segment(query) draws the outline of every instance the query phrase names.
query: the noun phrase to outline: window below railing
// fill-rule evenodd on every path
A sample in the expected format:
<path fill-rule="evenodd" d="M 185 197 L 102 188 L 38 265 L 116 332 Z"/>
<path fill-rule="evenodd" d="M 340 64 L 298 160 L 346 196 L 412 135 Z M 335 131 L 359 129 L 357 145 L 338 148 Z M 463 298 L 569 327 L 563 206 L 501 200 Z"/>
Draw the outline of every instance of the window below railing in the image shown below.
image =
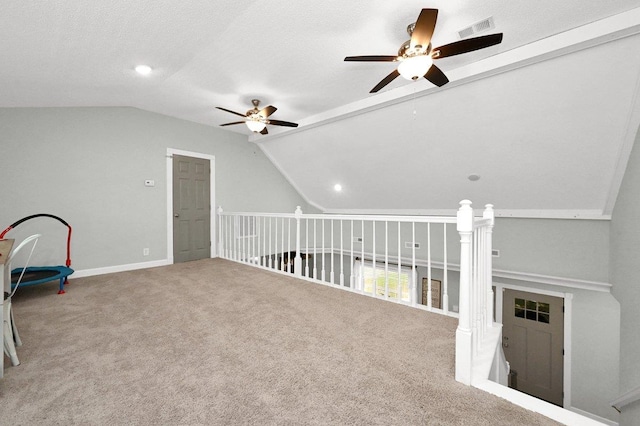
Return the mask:
<path fill-rule="evenodd" d="M 395 300 L 399 302 L 409 303 L 411 300 L 411 289 L 415 287 L 415 270 L 397 265 L 392 264 L 374 265 L 373 261 L 361 260 L 358 257 L 354 262 L 354 266 L 356 281 L 355 289 L 367 294 L 382 298 Z"/>

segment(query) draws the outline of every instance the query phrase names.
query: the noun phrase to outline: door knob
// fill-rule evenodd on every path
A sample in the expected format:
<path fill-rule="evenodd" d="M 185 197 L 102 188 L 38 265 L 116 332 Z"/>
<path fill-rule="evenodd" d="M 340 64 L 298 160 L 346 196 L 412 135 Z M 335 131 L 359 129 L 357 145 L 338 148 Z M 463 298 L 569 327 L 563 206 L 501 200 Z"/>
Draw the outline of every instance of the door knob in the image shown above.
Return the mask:
<path fill-rule="evenodd" d="M 177 218 L 180 216 L 179 213 L 174 213 L 174 217 Z"/>

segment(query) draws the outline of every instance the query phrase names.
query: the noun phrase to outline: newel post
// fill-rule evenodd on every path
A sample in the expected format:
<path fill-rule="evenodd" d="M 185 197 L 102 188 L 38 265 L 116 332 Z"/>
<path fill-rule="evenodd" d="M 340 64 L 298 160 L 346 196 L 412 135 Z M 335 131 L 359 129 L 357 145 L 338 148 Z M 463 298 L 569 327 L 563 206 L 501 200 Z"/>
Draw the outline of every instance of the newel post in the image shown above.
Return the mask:
<path fill-rule="evenodd" d="M 221 206 L 219 206 L 217 210 L 218 226 L 218 232 L 217 236 L 218 240 L 218 256 L 223 258 L 227 258 L 227 257 L 224 252 L 223 241 L 223 235 L 222 216 L 223 210 Z"/>
<path fill-rule="evenodd" d="M 294 260 L 294 275 L 301 276 L 302 263 L 301 259 L 300 248 L 301 234 L 300 236 L 301 228 L 301 221 L 302 211 L 300 206 L 297 206 L 295 211 L 296 227 L 296 239 L 295 246 L 296 254 Z"/>
<path fill-rule="evenodd" d="M 459 300 L 459 323 L 456 332 L 456 343 L 455 354 L 456 358 L 455 373 L 455 379 L 460 382 L 469 385 L 471 384 L 472 367 L 472 341 L 471 318 L 471 286 L 472 266 L 471 262 L 472 256 L 473 212 L 470 200 L 462 200 L 457 215 L 457 230 L 460 235 L 460 277 Z"/>
<path fill-rule="evenodd" d="M 486 263 L 485 268 L 486 275 L 485 279 L 486 291 L 486 307 L 487 305 L 486 317 L 487 321 L 486 326 L 492 328 L 494 320 L 493 316 L 494 308 L 494 298 L 492 286 L 492 232 L 495 221 L 495 216 L 492 204 L 487 204 L 483 213 L 483 219 L 490 219 L 490 224 L 487 228 L 485 241 L 486 247 L 485 259 Z"/>

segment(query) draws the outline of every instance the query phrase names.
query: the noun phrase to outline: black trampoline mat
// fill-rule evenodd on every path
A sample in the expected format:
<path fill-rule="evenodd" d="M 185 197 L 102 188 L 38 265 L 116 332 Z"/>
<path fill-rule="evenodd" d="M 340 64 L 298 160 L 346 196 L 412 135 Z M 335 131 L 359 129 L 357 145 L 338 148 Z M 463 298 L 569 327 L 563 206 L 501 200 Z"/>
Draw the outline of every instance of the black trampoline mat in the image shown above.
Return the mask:
<path fill-rule="evenodd" d="M 27 269 L 23 276 L 22 281 L 24 282 L 37 281 L 52 277 L 58 276 L 61 271 L 53 269 L 30 271 Z M 16 272 L 11 274 L 11 279 L 12 283 L 16 283 L 20 276 L 20 272 Z"/>

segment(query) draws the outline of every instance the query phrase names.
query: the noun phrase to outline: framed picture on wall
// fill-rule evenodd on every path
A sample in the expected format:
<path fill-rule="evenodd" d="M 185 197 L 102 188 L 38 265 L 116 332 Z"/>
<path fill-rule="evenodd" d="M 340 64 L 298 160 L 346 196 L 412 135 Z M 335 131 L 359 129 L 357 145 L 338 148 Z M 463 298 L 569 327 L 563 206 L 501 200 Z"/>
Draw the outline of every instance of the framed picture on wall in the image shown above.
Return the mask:
<path fill-rule="evenodd" d="M 442 300 L 441 281 L 432 279 L 431 282 L 431 289 L 432 293 L 431 302 L 432 307 L 435 308 L 442 309 Z M 427 307 L 428 304 L 428 278 L 422 278 L 422 304 Z"/>

